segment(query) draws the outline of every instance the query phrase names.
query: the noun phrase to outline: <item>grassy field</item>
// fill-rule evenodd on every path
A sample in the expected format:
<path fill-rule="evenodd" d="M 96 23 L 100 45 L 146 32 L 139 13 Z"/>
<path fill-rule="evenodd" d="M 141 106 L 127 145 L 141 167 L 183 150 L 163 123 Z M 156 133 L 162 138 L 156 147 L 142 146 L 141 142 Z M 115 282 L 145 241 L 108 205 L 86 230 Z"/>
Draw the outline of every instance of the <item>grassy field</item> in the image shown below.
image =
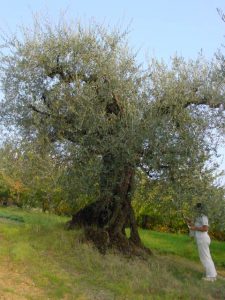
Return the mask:
<path fill-rule="evenodd" d="M 82 238 L 82 231 L 65 231 L 64 226 L 67 219 L 62 217 L 35 212 L 31 212 L 8 208 L 0 208 L 0 299 L 65 299 L 88 300 L 96 299 L 100 300 L 123 299 L 139 300 L 158 299 L 225 299 L 225 280 L 222 278 L 213 283 L 203 282 L 201 278 L 203 274 L 203 269 L 199 261 L 195 244 L 188 236 L 155 232 L 144 230 L 140 231 L 143 242 L 153 250 L 154 254 L 148 261 L 137 259 L 128 259 L 112 253 L 102 256 L 89 244 L 79 242 Z M 213 241 L 211 247 L 211 251 L 216 265 L 221 275 L 225 274 L 225 243 Z"/>

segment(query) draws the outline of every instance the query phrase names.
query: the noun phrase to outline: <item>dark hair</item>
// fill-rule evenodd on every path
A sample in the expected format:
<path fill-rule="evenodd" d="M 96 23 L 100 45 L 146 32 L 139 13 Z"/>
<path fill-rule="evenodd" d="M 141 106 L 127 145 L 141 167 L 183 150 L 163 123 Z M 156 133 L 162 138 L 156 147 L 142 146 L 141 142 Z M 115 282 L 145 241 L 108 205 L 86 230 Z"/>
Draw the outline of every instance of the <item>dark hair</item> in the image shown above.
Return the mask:
<path fill-rule="evenodd" d="M 199 209 L 202 209 L 203 208 L 203 204 L 199 202 L 200 203 L 198 203 L 194 206 Z"/>
<path fill-rule="evenodd" d="M 195 210 L 202 214 L 207 214 L 207 208 L 205 204 L 198 202 L 200 203 L 196 203 L 195 207 L 194 205 Z"/>

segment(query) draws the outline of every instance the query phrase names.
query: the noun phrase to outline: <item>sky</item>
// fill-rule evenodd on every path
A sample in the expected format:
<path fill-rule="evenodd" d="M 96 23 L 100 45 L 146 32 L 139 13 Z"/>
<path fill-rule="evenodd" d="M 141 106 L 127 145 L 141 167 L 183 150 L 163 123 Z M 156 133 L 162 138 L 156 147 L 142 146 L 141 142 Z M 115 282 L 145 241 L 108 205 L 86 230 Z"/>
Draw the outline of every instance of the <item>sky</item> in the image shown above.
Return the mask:
<path fill-rule="evenodd" d="M 66 12 L 68 18 L 75 19 L 79 18 L 82 21 L 86 22 L 91 19 L 101 23 L 119 26 L 124 29 L 129 27 L 130 31 L 130 42 L 131 46 L 138 50 L 140 60 L 145 60 L 146 55 L 168 60 L 170 56 L 176 53 L 185 57 L 194 58 L 203 49 L 204 54 L 208 57 L 212 56 L 216 50 L 222 44 L 225 31 L 225 27 L 217 11 L 217 7 L 225 11 L 225 3 L 221 0 L 143 0 L 114 0 L 112 1 L 100 0 L 0 0 L 0 27 L 9 27 L 13 32 L 18 25 L 22 23 L 26 25 L 31 23 L 32 13 L 38 12 L 43 14 L 47 14 L 54 20 L 58 18 L 62 12 Z"/>
<path fill-rule="evenodd" d="M 211 59 L 218 48 L 221 48 L 221 44 L 225 42 L 225 25 L 218 14 L 217 9 L 222 9 L 225 13 L 225 0 L 219 0 L 137 0 L 112 0 L 112 1 L 100 0 L 0 0 L 0 29 L 8 30 L 15 32 L 21 24 L 29 26 L 32 22 L 32 14 L 37 13 L 41 15 L 46 15 L 54 22 L 59 19 L 63 12 L 68 19 L 75 20 L 79 19 L 82 22 L 87 23 L 92 20 L 105 25 L 116 26 L 122 29 L 129 29 L 129 37 L 130 46 L 135 50 L 139 52 L 137 58 L 142 64 L 147 59 L 152 57 L 164 60 L 169 63 L 169 58 L 175 54 L 181 55 L 187 58 L 196 58 L 198 53 L 202 51 L 207 58 Z M 218 151 L 223 155 L 218 160 L 221 170 L 225 170 L 225 146 Z"/>

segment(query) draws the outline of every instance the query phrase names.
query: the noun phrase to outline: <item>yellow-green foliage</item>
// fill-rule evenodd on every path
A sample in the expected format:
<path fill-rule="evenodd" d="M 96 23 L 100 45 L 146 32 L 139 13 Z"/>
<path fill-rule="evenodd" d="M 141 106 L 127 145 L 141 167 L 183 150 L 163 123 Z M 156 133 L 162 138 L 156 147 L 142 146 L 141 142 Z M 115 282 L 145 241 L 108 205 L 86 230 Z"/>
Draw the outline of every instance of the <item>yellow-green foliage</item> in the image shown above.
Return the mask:
<path fill-rule="evenodd" d="M 214 177 L 210 175 L 208 171 L 203 171 L 202 177 L 199 177 L 198 170 L 186 172 L 186 171 L 178 176 L 174 182 L 169 180 L 159 180 L 151 181 L 144 173 L 139 171 L 137 174 L 136 183 L 137 188 L 135 190 L 132 203 L 138 220 L 141 227 L 153 229 L 158 231 L 171 232 L 187 232 L 186 222 L 184 220 L 184 216 L 191 218 L 194 218 L 193 206 L 198 202 L 202 202 L 206 209 L 210 222 L 210 229 L 214 232 L 214 236 L 221 240 L 224 240 L 225 227 L 224 218 L 224 197 L 225 189 L 214 185 L 213 182 Z M 144 221 L 145 216 L 149 216 L 149 222 Z"/>

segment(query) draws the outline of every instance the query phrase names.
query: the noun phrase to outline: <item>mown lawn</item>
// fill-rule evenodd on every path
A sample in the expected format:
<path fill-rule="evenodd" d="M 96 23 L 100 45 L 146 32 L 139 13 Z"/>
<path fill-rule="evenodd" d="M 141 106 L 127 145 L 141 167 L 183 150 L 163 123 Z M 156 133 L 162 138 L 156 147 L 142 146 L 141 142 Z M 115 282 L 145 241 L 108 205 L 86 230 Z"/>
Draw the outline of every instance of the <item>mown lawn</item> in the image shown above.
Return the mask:
<path fill-rule="evenodd" d="M 208 283 L 201 280 L 203 270 L 199 262 L 194 242 L 188 236 L 182 235 L 153 232 L 144 230 L 140 231 L 144 243 L 153 250 L 154 255 L 147 260 L 129 259 L 110 253 L 102 256 L 89 244 L 81 242 L 83 234 L 81 230 L 73 231 L 66 231 L 64 227 L 67 218 L 36 212 L 32 212 L 9 208 L 0 208 L 0 267 L 7 273 L 7 265 L 10 265 L 9 276 L 15 271 L 25 274 L 34 284 L 35 288 L 39 289 L 42 293 L 23 296 L 21 299 L 65 299 L 88 300 L 96 299 L 100 300 L 123 299 L 139 300 L 158 299 L 225 299 L 225 281 L 221 279 L 214 283 Z M 225 243 L 212 241 L 212 253 L 217 267 L 223 272 L 225 259 Z M 5 288 L 8 294 L 13 293 L 13 287 Z"/>

